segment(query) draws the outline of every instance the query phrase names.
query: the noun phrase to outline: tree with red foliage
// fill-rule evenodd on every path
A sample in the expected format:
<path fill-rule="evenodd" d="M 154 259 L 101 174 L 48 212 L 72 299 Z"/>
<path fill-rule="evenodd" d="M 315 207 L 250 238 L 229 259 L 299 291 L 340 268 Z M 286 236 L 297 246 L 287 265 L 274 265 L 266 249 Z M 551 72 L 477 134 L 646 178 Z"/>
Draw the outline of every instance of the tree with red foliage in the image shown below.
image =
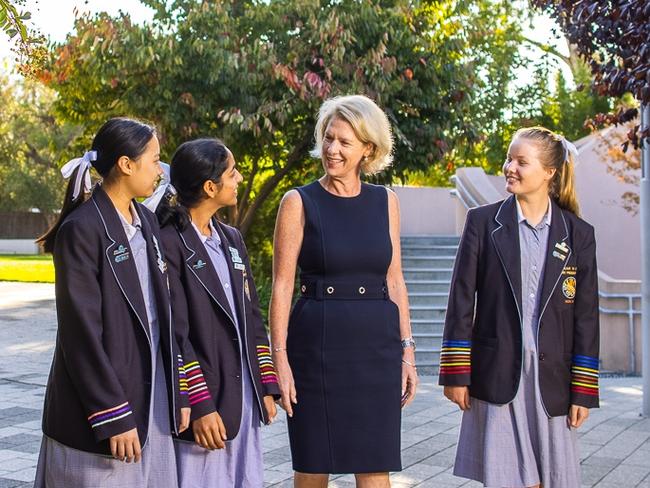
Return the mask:
<path fill-rule="evenodd" d="M 555 18 L 571 43 L 575 45 L 580 55 L 589 63 L 594 77 L 592 87 L 597 94 L 619 97 L 630 92 L 641 104 L 650 104 L 650 3 L 646 0 L 620 0 L 616 1 L 598 0 L 582 0 L 578 1 L 560 0 L 532 0 L 532 4 L 542 9 Z M 639 114 L 636 108 L 627 108 L 611 114 L 602 114 L 587 122 L 593 129 L 604 125 L 624 123 L 635 118 Z M 628 135 L 629 140 L 624 148 L 630 143 L 637 149 L 642 143 L 644 139 L 650 136 L 650 126 L 640 128 L 637 124 Z"/>

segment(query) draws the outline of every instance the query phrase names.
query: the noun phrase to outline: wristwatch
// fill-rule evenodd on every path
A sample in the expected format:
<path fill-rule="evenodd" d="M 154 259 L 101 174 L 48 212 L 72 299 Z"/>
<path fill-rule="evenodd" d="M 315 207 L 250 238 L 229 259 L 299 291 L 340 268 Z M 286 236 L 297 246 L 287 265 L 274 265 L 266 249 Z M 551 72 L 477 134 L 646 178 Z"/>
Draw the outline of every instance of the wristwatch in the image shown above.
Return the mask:
<path fill-rule="evenodd" d="M 412 337 L 409 337 L 402 340 L 401 341 L 402 348 L 407 348 L 412 347 L 414 351 L 416 348 L 416 344 Z"/>

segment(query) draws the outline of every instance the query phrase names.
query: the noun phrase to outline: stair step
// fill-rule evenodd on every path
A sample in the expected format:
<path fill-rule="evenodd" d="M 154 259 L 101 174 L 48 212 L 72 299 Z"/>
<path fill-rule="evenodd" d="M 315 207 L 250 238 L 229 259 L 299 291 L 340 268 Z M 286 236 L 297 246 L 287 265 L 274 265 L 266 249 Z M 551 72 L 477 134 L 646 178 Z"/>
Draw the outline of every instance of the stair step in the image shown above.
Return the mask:
<path fill-rule="evenodd" d="M 427 246 L 411 245 L 401 246 L 402 257 L 419 256 L 423 256 L 446 257 L 455 258 L 457 251 L 457 246 Z"/>
<path fill-rule="evenodd" d="M 446 306 L 448 301 L 448 293 L 444 292 L 417 292 L 413 293 L 409 293 L 409 305 L 423 305 L 442 306 Z"/>
<path fill-rule="evenodd" d="M 415 353 L 416 359 L 416 366 L 418 367 L 420 375 L 424 373 L 419 368 L 428 367 L 437 368 L 439 365 L 439 360 L 440 356 L 438 348 L 418 348 Z M 436 370 L 433 374 L 437 373 Z"/>
<path fill-rule="evenodd" d="M 442 334 L 430 334 L 413 334 L 413 337 L 416 343 L 416 350 L 422 349 L 426 351 L 427 350 L 439 349 L 441 345 L 442 339 Z"/>
<path fill-rule="evenodd" d="M 442 280 L 450 281 L 452 276 L 452 269 L 430 268 L 403 268 L 404 279 L 408 282 L 420 280 L 431 281 L 444 281 Z"/>
<path fill-rule="evenodd" d="M 421 235 L 403 235 L 401 238 L 402 245 L 435 245 L 456 246 L 459 244 L 460 236 L 443 236 Z"/>
<path fill-rule="evenodd" d="M 455 257 L 442 257 L 420 256 L 402 256 L 402 264 L 403 268 L 432 268 L 452 270 L 454 265 Z"/>
<path fill-rule="evenodd" d="M 446 306 L 428 306 L 414 305 L 410 307 L 410 314 L 411 320 L 423 319 L 432 320 L 444 320 L 446 312 Z"/>
<path fill-rule="evenodd" d="M 450 282 L 443 280 L 411 280 L 406 282 L 407 289 L 409 293 L 409 296 L 419 293 L 443 293 L 448 294 L 450 287 Z"/>

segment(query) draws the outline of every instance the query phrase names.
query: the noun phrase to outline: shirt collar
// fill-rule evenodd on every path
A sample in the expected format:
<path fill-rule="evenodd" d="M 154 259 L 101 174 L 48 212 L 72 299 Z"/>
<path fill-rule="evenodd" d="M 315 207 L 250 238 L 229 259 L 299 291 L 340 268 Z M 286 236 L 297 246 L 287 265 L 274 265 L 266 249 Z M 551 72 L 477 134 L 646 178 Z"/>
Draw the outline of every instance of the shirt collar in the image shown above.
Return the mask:
<path fill-rule="evenodd" d="M 128 240 L 130 241 L 142 227 L 141 220 L 137 212 L 133 203 L 131 203 L 129 209 L 132 219 L 132 223 L 129 223 L 125 218 L 119 211 L 117 212 Z"/>
<path fill-rule="evenodd" d="M 545 216 L 542 220 L 546 226 L 550 227 L 551 223 L 552 211 L 552 203 L 550 197 L 548 199 L 548 207 Z M 523 213 L 519 202 L 517 198 L 515 197 L 516 206 L 518 222 L 520 224 L 524 222 L 528 223 Z"/>
<path fill-rule="evenodd" d="M 205 245 L 207 240 L 211 238 L 211 239 L 215 240 L 216 244 L 218 245 L 222 244 L 220 238 L 214 226 L 212 221 L 210 220 L 209 225 L 211 236 L 205 236 L 199 229 L 192 221 L 192 225 L 202 243 Z"/>

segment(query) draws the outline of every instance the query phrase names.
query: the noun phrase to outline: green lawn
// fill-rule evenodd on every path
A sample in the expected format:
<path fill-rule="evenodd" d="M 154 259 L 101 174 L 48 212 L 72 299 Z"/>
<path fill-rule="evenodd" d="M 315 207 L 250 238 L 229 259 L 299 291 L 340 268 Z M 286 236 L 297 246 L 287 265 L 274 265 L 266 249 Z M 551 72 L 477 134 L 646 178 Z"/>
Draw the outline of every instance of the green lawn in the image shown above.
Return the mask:
<path fill-rule="evenodd" d="M 0 255 L 0 281 L 10 281 L 33 282 L 54 283 L 54 268 L 51 255 L 47 255 Z"/>

